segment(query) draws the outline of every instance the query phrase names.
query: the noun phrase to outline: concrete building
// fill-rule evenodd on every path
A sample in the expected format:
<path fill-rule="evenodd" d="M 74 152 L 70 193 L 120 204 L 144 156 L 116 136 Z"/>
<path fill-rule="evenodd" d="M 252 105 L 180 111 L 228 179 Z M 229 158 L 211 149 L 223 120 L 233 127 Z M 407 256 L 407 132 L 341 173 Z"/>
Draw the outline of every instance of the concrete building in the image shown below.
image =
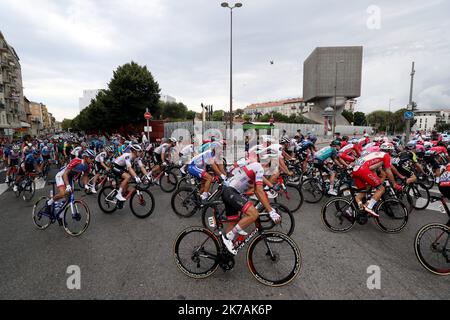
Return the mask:
<path fill-rule="evenodd" d="M 20 133 L 30 125 L 26 122 L 27 114 L 25 110 L 24 101 L 20 60 L 14 48 L 8 44 L 2 33 L 0 31 L 0 135 L 4 135 L 11 136 L 15 133 Z"/>
<path fill-rule="evenodd" d="M 43 108 L 41 107 L 45 106 L 41 103 L 34 102 L 30 101 L 30 105 L 31 117 L 30 115 L 31 123 L 31 133 L 33 136 L 37 136 L 44 132 Z"/>
<path fill-rule="evenodd" d="M 165 95 L 163 93 L 160 97 L 160 100 L 165 103 L 176 103 L 176 99 L 173 97 L 169 95 Z"/>
<path fill-rule="evenodd" d="M 336 108 L 336 121 L 337 125 L 348 125 L 348 122 L 341 114 L 348 100 L 359 97 L 361 93 L 363 47 L 359 46 L 352 46 L 348 47 L 317 47 L 304 62 L 303 94 L 305 102 L 311 102 L 315 104 L 315 108 L 304 116 L 318 123 L 324 123 L 325 108 Z"/>
<path fill-rule="evenodd" d="M 83 93 L 83 97 L 80 97 L 79 100 L 79 108 L 80 112 L 90 105 L 91 101 L 96 98 L 98 94 L 102 89 L 97 89 L 91 90 L 93 89 L 89 90 L 84 90 Z"/>
<path fill-rule="evenodd" d="M 415 120 L 417 120 L 413 128 L 415 130 L 428 131 L 437 129 L 438 124 L 450 124 L 450 110 L 432 110 L 430 111 L 415 111 Z"/>
<path fill-rule="evenodd" d="M 257 103 L 248 106 L 244 109 L 244 113 L 248 115 L 261 115 L 275 113 L 277 112 L 289 117 L 294 114 L 297 115 L 302 115 L 309 112 L 313 108 L 313 104 L 308 104 L 304 102 L 303 98 L 292 98 L 294 99 L 289 99 L 269 102 Z"/>

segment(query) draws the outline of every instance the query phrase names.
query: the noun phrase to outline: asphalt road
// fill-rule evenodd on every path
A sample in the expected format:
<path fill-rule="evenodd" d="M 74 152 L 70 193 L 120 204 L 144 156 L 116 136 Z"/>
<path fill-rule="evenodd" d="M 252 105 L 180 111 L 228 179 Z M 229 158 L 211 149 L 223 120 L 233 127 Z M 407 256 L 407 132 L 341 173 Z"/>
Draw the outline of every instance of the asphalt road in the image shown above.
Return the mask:
<path fill-rule="evenodd" d="M 186 226 L 201 225 L 200 215 L 187 219 L 180 219 L 171 211 L 169 195 L 154 187 L 152 191 L 156 200 L 156 209 L 152 216 L 145 220 L 139 220 L 132 215 L 128 207 L 112 215 L 103 214 L 98 207 L 95 197 L 77 193 L 79 197 L 87 202 L 91 210 L 91 226 L 81 238 L 70 238 L 57 224 L 44 231 L 37 230 L 31 220 L 32 204 L 16 198 L 10 190 L 0 194 L 0 299 L 232 299 L 434 299 L 450 299 L 450 277 L 440 277 L 429 273 L 419 264 L 414 254 L 413 241 L 416 233 L 421 226 L 429 222 L 446 222 L 445 214 L 432 210 L 412 213 L 408 224 L 402 233 L 393 235 L 384 234 L 371 222 L 364 226 L 357 225 L 347 234 L 330 233 L 322 224 L 320 217 L 321 204 L 311 205 L 305 204 L 296 215 L 296 228 L 293 237 L 300 247 L 303 259 L 302 271 L 299 277 L 288 286 L 277 288 L 267 287 L 257 282 L 248 271 L 243 253 L 237 256 L 235 270 L 224 273 L 220 269 L 208 279 L 196 281 L 187 277 L 178 270 L 174 262 L 172 249 L 175 238 Z M 69 276 L 66 272 L 70 265 L 79 265 L 81 272 L 81 290 L 69 290 L 65 284 Z M 368 266 L 377 265 L 381 271 L 381 288 L 371 290 L 367 288 Z M 48 193 L 49 186 L 38 191 L 33 201 Z M 4 173 L 1 173 L 0 182 L 4 181 Z"/>

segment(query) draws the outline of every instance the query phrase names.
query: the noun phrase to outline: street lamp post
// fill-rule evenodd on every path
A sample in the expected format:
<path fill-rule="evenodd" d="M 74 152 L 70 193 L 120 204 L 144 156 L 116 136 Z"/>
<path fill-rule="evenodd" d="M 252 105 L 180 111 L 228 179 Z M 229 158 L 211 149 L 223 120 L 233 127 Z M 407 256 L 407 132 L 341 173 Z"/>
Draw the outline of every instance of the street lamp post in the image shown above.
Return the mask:
<path fill-rule="evenodd" d="M 242 3 L 236 3 L 232 8 L 227 2 L 223 2 L 221 5 L 222 7 L 231 9 L 230 10 L 230 15 L 231 19 L 230 28 L 230 129 L 234 128 L 233 127 L 233 83 L 232 81 L 233 63 L 232 55 L 233 51 L 233 44 L 232 40 L 233 34 L 233 9 L 242 7 Z"/>
<path fill-rule="evenodd" d="M 338 71 L 338 64 L 340 63 L 344 63 L 343 59 L 338 61 L 336 61 L 335 66 L 336 64 L 335 73 L 335 85 L 334 90 L 335 88 L 334 101 L 334 107 L 333 126 L 333 136 L 334 138 L 336 128 L 336 124 L 337 108 L 337 89 Z"/>
<path fill-rule="evenodd" d="M 390 128 L 391 118 L 390 114 L 391 110 L 391 105 L 392 101 L 396 100 L 392 98 L 390 98 L 389 101 L 389 115 L 388 124 L 387 128 L 388 126 L 387 134 L 389 134 L 389 130 L 392 128 Z"/>

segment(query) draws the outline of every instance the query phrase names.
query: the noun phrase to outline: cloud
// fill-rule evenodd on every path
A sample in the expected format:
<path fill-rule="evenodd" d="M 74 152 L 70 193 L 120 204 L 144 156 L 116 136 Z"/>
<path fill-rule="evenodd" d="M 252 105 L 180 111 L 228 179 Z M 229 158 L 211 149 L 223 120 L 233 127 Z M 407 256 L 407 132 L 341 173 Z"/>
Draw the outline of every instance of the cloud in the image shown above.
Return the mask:
<path fill-rule="evenodd" d="M 229 62 L 230 12 L 214 0 L 169 1 L 157 0 L 67 0 L 61 1 L 39 0 L 1 0 L 0 5 L 0 17 L 2 32 L 20 55 L 26 96 L 46 103 L 58 117 L 72 117 L 78 113 L 78 99 L 84 89 L 104 88 L 117 67 L 132 60 L 147 65 L 165 93 L 173 96 L 198 111 L 202 102 L 224 109 L 229 109 Z M 418 0 L 394 2 L 385 0 L 375 1 L 347 0 L 345 4 L 333 1 L 257 0 L 245 0 L 242 7 L 234 11 L 233 27 L 234 106 L 242 108 L 255 102 L 302 96 L 303 62 L 316 46 L 364 45 L 364 56 L 362 94 L 357 108 L 366 112 L 388 107 L 389 99 L 394 98 L 393 110 L 408 104 L 411 61 L 416 61 L 414 99 L 425 108 L 442 108 L 450 104 L 449 94 L 446 88 L 450 80 L 449 22 L 447 17 L 450 7 L 449 2 L 436 0 L 424 2 Z M 367 7 L 377 5 L 381 11 L 381 29 L 372 30 L 367 28 Z"/>

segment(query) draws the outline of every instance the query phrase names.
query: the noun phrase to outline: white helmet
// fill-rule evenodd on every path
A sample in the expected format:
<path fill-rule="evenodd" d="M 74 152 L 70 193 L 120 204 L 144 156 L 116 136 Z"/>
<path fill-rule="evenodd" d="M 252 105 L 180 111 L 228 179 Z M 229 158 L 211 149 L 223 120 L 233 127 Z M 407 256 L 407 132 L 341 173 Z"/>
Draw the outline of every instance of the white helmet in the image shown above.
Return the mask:
<path fill-rule="evenodd" d="M 427 150 L 431 149 L 433 146 L 434 145 L 430 142 L 428 141 L 424 143 L 424 148 Z"/>
<path fill-rule="evenodd" d="M 169 142 L 173 143 L 177 143 L 178 141 L 176 138 L 172 137 L 169 139 Z"/>
<path fill-rule="evenodd" d="M 138 144 L 132 144 L 134 145 L 130 145 L 131 150 L 132 150 L 136 152 L 141 152 L 143 151 L 142 147 Z"/>
<path fill-rule="evenodd" d="M 383 143 L 380 147 L 380 150 L 385 151 L 394 151 L 395 149 L 392 143 L 385 142 L 387 143 Z"/>

